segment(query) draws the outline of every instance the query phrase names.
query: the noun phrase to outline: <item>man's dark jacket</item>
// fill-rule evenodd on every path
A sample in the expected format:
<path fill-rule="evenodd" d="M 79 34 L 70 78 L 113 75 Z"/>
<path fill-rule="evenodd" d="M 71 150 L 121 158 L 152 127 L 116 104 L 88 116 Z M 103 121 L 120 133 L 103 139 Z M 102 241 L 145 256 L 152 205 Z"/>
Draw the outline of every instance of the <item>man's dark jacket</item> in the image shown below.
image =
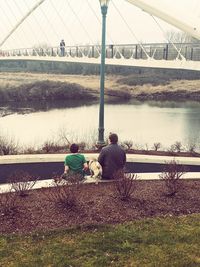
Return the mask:
<path fill-rule="evenodd" d="M 113 177 L 113 173 L 118 170 L 124 167 L 126 162 L 126 155 L 124 150 L 117 144 L 110 144 L 103 148 L 102 149 L 99 155 L 98 160 L 102 167 L 103 171 L 102 177 L 105 179 L 112 179 Z"/>

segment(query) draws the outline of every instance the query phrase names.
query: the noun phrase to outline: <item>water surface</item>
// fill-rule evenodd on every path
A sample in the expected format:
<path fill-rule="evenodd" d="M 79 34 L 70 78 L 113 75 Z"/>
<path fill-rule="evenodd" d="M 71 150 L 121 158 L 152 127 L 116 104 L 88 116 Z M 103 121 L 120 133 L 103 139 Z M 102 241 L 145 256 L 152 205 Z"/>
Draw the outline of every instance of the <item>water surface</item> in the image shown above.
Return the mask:
<path fill-rule="evenodd" d="M 105 137 L 110 132 L 117 132 L 121 141 L 128 140 L 132 140 L 136 147 L 151 148 L 155 142 L 160 142 L 163 147 L 167 148 L 177 141 L 182 142 L 185 146 L 195 142 L 199 142 L 200 124 L 200 103 L 196 102 L 177 102 L 168 101 L 162 102 L 156 101 L 147 101 L 143 102 L 137 101 L 131 101 L 124 103 L 105 103 Z M 71 102 L 55 102 L 50 104 L 38 103 L 38 106 L 32 105 L 24 107 L 28 109 L 28 113 L 20 111 L 23 106 L 13 107 L 18 109 L 13 114 L 6 116 L 0 118 L 0 125 L 1 135 L 5 135 L 9 137 L 13 137 L 22 145 L 39 146 L 47 140 L 58 140 L 63 133 L 71 140 L 77 141 L 84 139 L 89 142 L 97 138 L 99 107 L 99 103 L 93 103 Z"/>

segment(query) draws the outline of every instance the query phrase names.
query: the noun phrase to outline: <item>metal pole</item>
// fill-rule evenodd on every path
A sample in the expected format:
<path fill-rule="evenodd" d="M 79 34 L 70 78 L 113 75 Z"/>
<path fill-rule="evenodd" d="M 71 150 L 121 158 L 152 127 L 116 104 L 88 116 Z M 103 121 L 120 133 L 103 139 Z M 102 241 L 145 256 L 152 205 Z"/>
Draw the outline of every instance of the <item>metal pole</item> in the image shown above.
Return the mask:
<path fill-rule="evenodd" d="M 105 5 L 103 5 L 102 7 L 101 5 L 102 21 L 102 36 L 101 53 L 101 57 L 100 76 L 100 97 L 99 116 L 99 125 L 98 132 L 99 130 L 98 140 L 97 144 L 101 146 L 105 145 L 104 136 L 104 94 L 105 76 L 105 48 L 106 30 L 106 20 L 107 8 L 109 8 Z"/>

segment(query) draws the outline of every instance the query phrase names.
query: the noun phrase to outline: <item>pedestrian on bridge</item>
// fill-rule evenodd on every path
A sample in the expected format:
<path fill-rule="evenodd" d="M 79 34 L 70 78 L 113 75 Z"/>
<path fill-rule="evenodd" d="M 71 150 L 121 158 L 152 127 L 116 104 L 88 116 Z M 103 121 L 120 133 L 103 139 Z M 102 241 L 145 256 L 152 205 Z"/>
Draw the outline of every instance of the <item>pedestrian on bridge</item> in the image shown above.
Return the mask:
<path fill-rule="evenodd" d="M 60 50 L 61 56 L 64 56 L 65 54 L 65 42 L 63 38 L 60 43 Z"/>

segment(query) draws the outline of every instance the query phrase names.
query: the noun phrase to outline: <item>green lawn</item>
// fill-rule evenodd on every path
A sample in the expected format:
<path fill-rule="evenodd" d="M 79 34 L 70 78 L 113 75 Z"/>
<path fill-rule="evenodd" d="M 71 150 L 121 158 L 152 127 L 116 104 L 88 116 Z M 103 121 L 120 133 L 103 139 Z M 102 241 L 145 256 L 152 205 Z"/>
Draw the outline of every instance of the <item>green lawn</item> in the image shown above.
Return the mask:
<path fill-rule="evenodd" d="M 200 214 L 190 216 L 159 218 L 142 220 L 124 224 L 112 226 L 90 226 L 90 227 L 44 233 L 40 233 L 29 235 L 0 235 L 0 266 L 7 267 L 15 266 L 20 267 L 40 267 L 44 266 L 53 267 L 61 267 L 74 266 L 78 267 L 85 266 L 120 266 L 137 266 L 141 267 L 146 266 L 157 266 L 162 267 L 167 266 L 171 267 L 176 266 L 187 267 L 200 266 Z"/>

